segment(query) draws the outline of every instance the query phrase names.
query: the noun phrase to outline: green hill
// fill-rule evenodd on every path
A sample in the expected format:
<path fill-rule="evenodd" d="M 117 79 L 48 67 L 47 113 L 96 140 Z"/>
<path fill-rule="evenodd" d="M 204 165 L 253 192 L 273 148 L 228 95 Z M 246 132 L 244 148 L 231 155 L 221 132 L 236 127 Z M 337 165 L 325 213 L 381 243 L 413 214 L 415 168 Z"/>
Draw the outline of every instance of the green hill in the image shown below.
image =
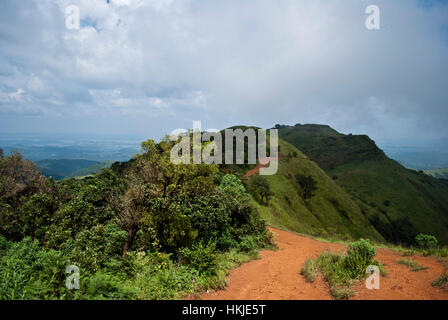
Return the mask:
<path fill-rule="evenodd" d="M 364 236 L 377 241 L 384 241 L 383 237 L 378 233 L 363 214 L 361 209 L 344 190 L 339 187 L 327 174 L 306 156 L 289 143 L 279 139 L 280 152 L 282 156 L 279 162 L 278 172 L 274 175 L 264 176 L 268 181 L 273 194 L 267 205 L 252 201 L 268 224 L 279 228 L 288 229 L 300 233 L 326 237 L 331 236 L 348 239 L 356 239 Z M 314 196 L 305 201 L 301 195 L 301 188 L 295 179 L 297 174 L 312 176 L 316 183 L 317 189 Z M 296 156 L 286 156 L 295 152 Z"/>
<path fill-rule="evenodd" d="M 433 177 L 440 179 L 448 179 L 448 167 L 445 168 L 428 170 L 423 170 L 424 173 Z"/>
<path fill-rule="evenodd" d="M 415 236 L 418 232 L 422 232 L 435 235 L 442 243 L 448 243 L 448 187 L 445 182 L 416 171 L 407 169 L 385 155 L 367 135 L 348 135 L 340 134 L 326 125 L 297 125 L 295 126 L 280 126 L 279 131 L 279 136 L 294 145 L 320 166 L 341 187 L 345 190 L 358 205 L 370 222 L 383 237 L 388 241 L 396 243 L 412 243 Z"/>

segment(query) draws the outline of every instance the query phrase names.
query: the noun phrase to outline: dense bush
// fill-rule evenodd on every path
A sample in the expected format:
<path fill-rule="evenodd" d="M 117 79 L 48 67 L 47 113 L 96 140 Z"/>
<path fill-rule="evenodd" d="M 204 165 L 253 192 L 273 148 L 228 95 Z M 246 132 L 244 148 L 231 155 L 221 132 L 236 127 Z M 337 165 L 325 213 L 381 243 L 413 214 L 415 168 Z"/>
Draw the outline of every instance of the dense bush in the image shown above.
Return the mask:
<path fill-rule="evenodd" d="M 376 255 L 376 250 L 368 240 L 361 239 L 348 245 L 347 254 L 345 259 L 345 263 L 348 269 L 354 277 L 365 273 L 367 266 L 371 265 L 373 261 L 373 257 Z"/>
<path fill-rule="evenodd" d="M 191 267 L 196 270 L 200 273 L 216 274 L 217 262 L 216 246 L 213 242 L 206 245 L 201 244 L 203 243 L 199 243 L 190 248 L 184 248 L 180 250 L 179 255 L 179 259 L 181 263 Z"/>
<path fill-rule="evenodd" d="M 248 184 L 248 190 L 260 203 L 268 205 L 269 203 L 270 198 L 273 194 L 271 190 L 270 185 L 268 181 L 265 177 L 258 174 L 256 174 L 251 177 Z"/>
<path fill-rule="evenodd" d="M 434 248 L 436 247 L 438 242 L 436 237 L 434 236 L 421 233 L 415 237 L 415 241 L 419 247 L 424 248 Z"/>
<path fill-rule="evenodd" d="M 0 299 L 148 299 L 179 298 L 179 295 L 224 285 L 227 268 L 255 254 L 256 249 L 272 244 L 272 239 L 259 215 L 251 205 L 250 197 L 238 176 L 220 173 L 218 166 L 201 164 L 175 165 L 170 160 L 170 151 L 173 143 L 165 139 L 159 143 L 149 140 L 142 143 L 142 153 L 136 155 L 130 162 L 116 164 L 93 177 L 56 181 L 44 178 L 35 168 L 32 162 L 24 160 L 19 154 L 0 157 L 0 280 Z M 69 290 L 65 287 L 66 269 L 70 265 L 76 265 L 80 271 L 80 290 Z"/>
<path fill-rule="evenodd" d="M 313 177 L 309 175 L 309 176 L 301 174 L 296 174 L 295 178 L 301 189 L 301 195 L 304 200 L 308 200 L 314 196 L 314 193 L 317 189 L 317 182 Z"/>

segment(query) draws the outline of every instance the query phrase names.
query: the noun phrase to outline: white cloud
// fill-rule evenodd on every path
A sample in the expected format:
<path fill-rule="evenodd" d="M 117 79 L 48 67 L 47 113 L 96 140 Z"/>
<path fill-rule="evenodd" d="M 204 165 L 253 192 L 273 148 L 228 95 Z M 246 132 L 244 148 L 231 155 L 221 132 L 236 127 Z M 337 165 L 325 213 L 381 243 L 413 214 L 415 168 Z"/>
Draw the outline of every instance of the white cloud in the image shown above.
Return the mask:
<path fill-rule="evenodd" d="M 448 7 L 442 4 L 428 9 L 420 6 L 417 1 L 401 0 L 393 1 L 377 0 L 382 19 L 381 31 L 368 31 L 364 26 L 366 1 L 283 0 L 274 2 L 266 0 L 243 1 L 235 0 L 144 1 L 138 0 L 83 0 L 77 1 L 81 14 L 81 30 L 66 30 L 64 8 L 73 1 L 4 1 L 0 22 L 2 33 L 0 40 L 0 89 L 11 94 L 22 88 L 22 104 L 29 103 L 20 110 L 46 110 L 45 114 L 56 114 L 71 121 L 75 118 L 105 116 L 120 119 L 124 117 L 148 117 L 154 124 L 167 130 L 181 126 L 178 121 L 200 119 L 207 121 L 206 126 L 220 127 L 242 123 L 251 123 L 266 126 L 279 122 L 324 122 L 344 131 L 362 131 L 380 138 L 389 136 L 412 137 L 416 127 L 428 135 L 448 135 L 447 89 L 448 53 L 446 28 L 448 21 Z M 109 130 L 133 130 L 133 126 L 113 127 Z"/>

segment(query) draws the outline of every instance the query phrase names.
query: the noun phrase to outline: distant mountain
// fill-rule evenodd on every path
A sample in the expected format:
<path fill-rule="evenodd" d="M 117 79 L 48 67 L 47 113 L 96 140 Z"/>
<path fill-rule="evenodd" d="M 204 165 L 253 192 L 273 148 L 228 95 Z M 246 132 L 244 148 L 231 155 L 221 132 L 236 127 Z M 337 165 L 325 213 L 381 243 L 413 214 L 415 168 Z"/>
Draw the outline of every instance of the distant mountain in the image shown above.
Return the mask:
<path fill-rule="evenodd" d="M 423 170 L 424 173 L 433 177 L 440 179 L 448 179 L 448 167 L 445 168 L 429 170 Z"/>
<path fill-rule="evenodd" d="M 398 243 L 412 243 L 416 233 L 422 232 L 434 235 L 444 243 L 448 243 L 448 187 L 447 183 L 416 171 L 407 169 L 395 161 L 387 157 L 367 135 L 344 135 L 325 125 L 299 125 L 293 126 L 278 126 L 280 137 L 297 147 L 313 161 L 317 164 L 341 187 L 346 191 L 359 206 L 364 214 L 380 234 L 388 241 Z"/>
<path fill-rule="evenodd" d="M 35 161 L 36 165 L 41 169 L 43 174 L 47 177 L 52 177 L 56 180 L 60 180 L 65 178 L 79 176 L 85 176 L 97 172 L 102 168 L 111 166 L 112 162 L 108 161 L 102 162 L 80 159 L 47 159 L 43 160 Z"/>
<path fill-rule="evenodd" d="M 100 173 L 102 169 L 111 167 L 114 162 L 112 161 L 103 161 L 101 162 L 97 162 L 93 164 L 88 167 L 80 169 L 71 174 L 70 177 L 83 177 L 91 175 L 96 173 Z"/>

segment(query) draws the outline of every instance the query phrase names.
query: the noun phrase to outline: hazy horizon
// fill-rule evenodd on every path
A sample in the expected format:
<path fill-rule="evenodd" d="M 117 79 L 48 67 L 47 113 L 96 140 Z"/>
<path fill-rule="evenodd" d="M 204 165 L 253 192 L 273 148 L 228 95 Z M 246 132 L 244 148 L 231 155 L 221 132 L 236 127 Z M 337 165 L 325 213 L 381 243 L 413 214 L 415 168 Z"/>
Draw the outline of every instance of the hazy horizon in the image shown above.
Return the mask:
<path fill-rule="evenodd" d="M 204 128 L 223 128 L 239 124 L 252 124 L 265 128 L 280 124 L 310 123 L 327 124 L 341 133 L 366 134 L 382 148 L 389 146 L 448 149 L 448 0 L 351 1 L 289 0 L 278 1 L 256 0 L 247 3 L 239 1 L 198 1 L 80 0 L 75 3 L 79 11 L 79 29 L 67 28 L 67 8 L 73 3 L 67 0 L 31 1 L 4 0 L 0 5 L 0 133 L 7 134 L 98 136 L 134 136 L 157 139 L 177 128 L 191 128 L 193 120 L 201 120 Z M 375 4 L 380 10 L 380 30 L 368 30 L 365 25 L 367 5 Z"/>

